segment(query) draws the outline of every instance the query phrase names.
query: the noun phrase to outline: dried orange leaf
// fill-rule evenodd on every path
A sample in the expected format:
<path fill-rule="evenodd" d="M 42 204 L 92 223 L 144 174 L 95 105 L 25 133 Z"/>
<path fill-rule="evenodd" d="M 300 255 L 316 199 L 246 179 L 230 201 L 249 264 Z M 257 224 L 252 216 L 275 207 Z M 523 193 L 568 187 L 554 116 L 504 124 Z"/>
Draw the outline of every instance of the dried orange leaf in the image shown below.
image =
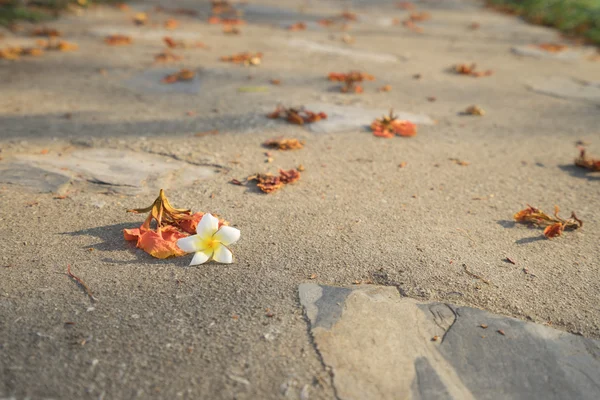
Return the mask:
<path fill-rule="evenodd" d="M 538 45 L 537 46 L 537 47 L 545 51 L 553 53 L 556 53 L 564 51 L 568 49 L 568 46 L 560 44 L 552 43 L 543 43 Z"/>
<path fill-rule="evenodd" d="M 182 82 L 189 81 L 193 80 L 195 76 L 195 72 L 188 69 L 181 69 L 181 70 L 175 73 L 168 75 L 162 79 L 161 83 L 171 84 L 177 82 Z"/>
<path fill-rule="evenodd" d="M 595 172 L 600 172 L 600 159 L 596 159 L 588 157 L 584 148 L 580 148 L 580 153 L 579 157 L 575 159 L 575 165 L 579 167 L 588 169 Z"/>
<path fill-rule="evenodd" d="M 485 110 L 476 105 L 471 105 L 473 106 L 469 106 L 464 112 L 465 114 L 472 115 L 481 116 L 485 115 Z"/>
<path fill-rule="evenodd" d="M 294 138 L 288 138 L 290 139 L 282 138 L 276 138 L 265 141 L 262 145 L 269 148 L 274 148 L 280 150 L 290 150 L 303 149 L 305 142 Z"/>
<path fill-rule="evenodd" d="M 279 176 L 275 176 L 271 174 L 256 174 L 247 178 L 248 181 L 257 181 L 257 187 L 262 191 L 266 193 L 271 193 L 281 188 L 286 184 L 292 183 L 300 179 L 300 173 L 297 169 L 292 169 L 287 171 L 280 169 L 279 172 Z"/>
<path fill-rule="evenodd" d="M 480 77 L 489 76 L 493 74 L 493 70 L 481 71 L 476 71 L 476 63 L 470 64 L 458 64 L 453 67 L 454 72 L 458 74 L 467 75 L 475 77 Z"/>
<path fill-rule="evenodd" d="M 135 14 L 132 19 L 135 25 L 145 25 L 148 21 L 148 16 L 146 13 L 142 12 Z"/>
<path fill-rule="evenodd" d="M 245 53 L 241 53 L 235 54 L 231 56 L 221 56 L 220 60 L 225 62 L 229 62 L 237 64 L 242 64 L 247 66 L 256 65 L 260 65 L 263 54 L 259 52 L 257 53 L 243 52 Z"/>
<path fill-rule="evenodd" d="M 44 27 L 37 27 L 39 28 L 35 28 L 32 32 L 32 36 L 37 36 L 54 37 L 58 37 L 62 36 L 62 33 L 56 29 L 52 28 Z"/>
<path fill-rule="evenodd" d="M 301 31 L 306 30 L 307 27 L 305 23 L 303 22 L 297 22 L 287 27 L 287 30 L 292 31 Z"/>
<path fill-rule="evenodd" d="M 177 62 L 182 60 L 182 57 L 171 52 L 167 50 L 166 50 L 154 56 L 154 58 L 155 62 L 160 63 L 164 63 Z"/>
<path fill-rule="evenodd" d="M 179 25 L 179 21 L 178 21 L 174 19 L 170 18 L 164 23 L 164 27 L 169 30 L 173 30 L 177 28 Z"/>
<path fill-rule="evenodd" d="M 302 125 L 306 123 L 311 123 L 319 121 L 327 118 L 327 115 L 323 112 L 316 113 L 305 109 L 301 107 L 297 109 L 291 108 L 286 108 L 282 106 L 278 106 L 272 113 L 267 114 L 267 118 L 275 119 L 279 118 L 284 119 L 293 124 Z"/>
<path fill-rule="evenodd" d="M 200 41 L 195 41 L 175 40 L 170 37 L 164 37 L 163 40 L 169 48 L 183 48 L 181 49 L 197 48 L 208 49 L 209 47 L 204 43 Z"/>
<path fill-rule="evenodd" d="M 109 45 L 116 46 L 128 45 L 132 43 L 132 39 L 130 36 L 119 34 L 113 34 L 115 35 L 110 35 L 104 38 L 105 43 Z"/>

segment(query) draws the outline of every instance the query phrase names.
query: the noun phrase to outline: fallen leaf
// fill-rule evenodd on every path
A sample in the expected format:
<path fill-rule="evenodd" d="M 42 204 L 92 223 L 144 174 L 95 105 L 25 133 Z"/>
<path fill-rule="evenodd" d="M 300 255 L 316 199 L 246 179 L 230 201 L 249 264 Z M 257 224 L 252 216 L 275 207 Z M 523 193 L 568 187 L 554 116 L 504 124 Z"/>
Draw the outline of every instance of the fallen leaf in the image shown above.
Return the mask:
<path fill-rule="evenodd" d="M 280 169 L 279 172 L 279 176 L 274 176 L 270 174 L 256 174 L 247 178 L 248 181 L 257 181 L 257 187 L 262 191 L 266 193 L 271 193 L 279 189 L 284 185 L 289 184 L 295 182 L 300 179 L 300 174 L 297 170 L 293 169 L 287 171 Z"/>
<path fill-rule="evenodd" d="M 318 20 L 317 23 L 322 26 L 328 27 L 335 24 L 335 21 L 332 19 L 320 19 L 322 20 Z"/>
<path fill-rule="evenodd" d="M 275 139 L 270 139 L 264 142 L 263 146 L 270 148 L 274 148 L 280 150 L 292 150 L 303 149 L 305 142 L 294 138 L 273 138 Z"/>
<path fill-rule="evenodd" d="M 58 30 L 53 28 L 43 27 L 38 27 L 33 30 L 31 34 L 33 35 L 31 36 L 42 36 L 51 38 L 54 37 L 58 37 L 62 36 L 62 33 Z"/>
<path fill-rule="evenodd" d="M 178 21 L 174 19 L 170 18 L 164 23 L 164 27 L 169 30 L 173 30 L 177 28 L 179 25 L 179 21 Z"/>
<path fill-rule="evenodd" d="M 359 71 L 351 71 L 347 73 L 334 73 L 336 72 L 329 73 L 328 78 L 331 82 L 332 81 L 344 82 L 344 84 L 340 89 L 341 92 L 346 93 L 354 92 L 355 93 L 363 93 L 363 87 L 357 84 L 360 82 L 367 81 L 371 81 L 375 80 L 375 76 Z"/>
<path fill-rule="evenodd" d="M 427 12 L 413 12 L 409 15 L 409 19 L 414 22 L 419 22 L 431 19 L 431 15 Z"/>
<path fill-rule="evenodd" d="M 172 84 L 176 82 L 182 82 L 189 81 L 193 80 L 195 76 L 195 72 L 188 69 L 181 69 L 181 70 L 175 73 L 171 74 L 168 75 L 163 78 L 161 82 L 164 83 L 168 84 Z"/>
<path fill-rule="evenodd" d="M 385 85 L 381 87 L 377 90 L 380 92 L 390 92 L 392 88 L 391 85 Z"/>
<path fill-rule="evenodd" d="M 235 54 L 231 56 L 223 56 L 219 59 L 224 62 L 229 62 L 237 64 L 242 64 L 246 66 L 260 65 L 263 54 L 259 52 L 255 53 L 245 52 L 241 53 Z"/>
<path fill-rule="evenodd" d="M 433 336 L 431 339 L 431 341 L 437 341 L 439 340 L 439 336 L 435 335 L 437 336 Z"/>
<path fill-rule="evenodd" d="M 358 19 L 357 14 L 352 12 L 346 11 L 345 11 L 340 14 L 340 17 L 346 20 L 351 21 L 357 21 Z"/>
<path fill-rule="evenodd" d="M 317 278 L 317 274 L 313 273 L 309 276 L 309 279 L 313 280 Z"/>
<path fill-rule="evenodd" d="M 234 178 L 235 179 L 231 179 L 230 182 L 232 184 L 240 186 L 243 186 L 243 183 L 238 180 Z"/>
<path fill-rule="evenodd" d="M 130 10 L 130 8 L 127 4 L 123 3 L 115 3 L 114 6 L 120 10 L 125 12 Z"/>
<path fill-rule="evenodd" d="M 496 331 L 503 336 L 505 336 L 505 332 L 503 330 L 500 329 Z"/>
<path fill-rule="evenodd" d="M 407 162 L 404 161 L 399 164 L 398 165 L 399 168 L 403 168 L 407 166 Z"/>
<path fill-rule="evenodd" d="M 132 43 L 132 39 L 130 36 L 119 34 L 116 34 L 112 35 L 106 36 L 104 40 L 106 44 L 113 46 L 119 46 L 128 45 Z"/>
<path fill-rule="evenodd" d="M 49 153 L 49 149 L 42 149 L 40 152 L 40 154 L 45 155 Z"/>
<path fill-rule="evenodd" d="M 182 49 L 199 48 L 206 49 L 210 48 L 204 43 L 200 41 L 173 40 L 173 38 L 167 36 L 162 39 L 169 48 L 178 48 Z"/>
<path fill-rule="evenodd" d="M 306 123 L 313 123 L 327 118 L 327 115 L 323 112 L 316 113 L 308 110 L 306 110 L 302 107 L 296 109 L 294 108 L 286 108 L 282 106 L 278 106 L 275 110 L 267 115 L 268 118 L 275 119 L 279 118 L 284 119 L 293 124 L 302 125 Z"/>
<path fill-rule="evenodd" d="M 370 126 L 374 136 L 386 138 L 391 138 L 395 135 L 399 136 L 408 137 L 415 136 L 417 133 L 417 128 L 415 124 L 407 120 L 398 120 L 396 116 L 393 115 L 393 110 L 390 110 L 389 115 L 384 116 L 373 121 Z"/>
<path fill-rule="evenodd" d="M 274 85 L 279 85 L 281 84 L 281 80 L 279 79 L 272 79 L 271 78 L 270 83 Z"/>
<path fill-rule="evenodd" d="M 301 164 L 296 168 L 297 170 L 297 171 L 301 172 L 305 170 L 305 168 L 303 164 Z"/>
<path fill-rule="evenodd" d="M 288 26 L 287 29 L 289 31 L 301 31 L 306 30 L 307 27 L 305 23 L 303 22 L 298 22 Z"/>
<path fill-rule="evenodd" d="M 166 50 L 154 56 L 154 58 L 155 62 L 160 63 L 166 63 L 177 62 L 182 60 L 181 56 L 175 54 L 168 50 Z"/>
<path fill-rule="evenodd" d="M 476 105 L 472 105 L 465 109 L 464 114 L 472 115 L 481 116 L 485 115 L 485 110 Z"/>
<path fill-rule="evenodd" d="M 144 25 L 148 22 L 148 16 L 146 13 L 142 12 L 138 13 L 137 13 L 133 16 L 132 20 L 134 23 L 134 24 L 139 26 Z"/>
<path fill-rule="evenodd" d="M 596 159 L 588 157 L 584 148 L 580 148 L 580 153 L 579 157 L 575 159 L 575 165 L 579 167 L 584 168 L 596 172 L 600 172 L 600 159 Z"/>
<path fill-rule="evenodd" d="M 409 18 L 403 21 L 402 20 L 402 25 L 408 29 L 416 33 L 421 33 L 423 32 L 423 28 L 415 24 L 415 22 L 411 19 Z"/>
<path fill-rule="evenodd" d="M 466 161 L 456 158 L 449 158 L 449 160 L 458 165 L 462 166 L 466 166 L 470 165 L 470 162 Z"/>
<path fill-rule="evenodd" d="M 486 324 L 480 324 L 480 327 L 483 329 L 487 329 L 488 327 L 488 325 Z"/>
<path fill-rule="evenodd" d="M 516 265 L 516 261 L 515 261 L 511 258 L 510 257 L 506 257 L 506 261 L 507 261 L 512 264 L 515 265 Z"/>
<path fill-rule="evenodd" d="M 467 75 L 475 77 L 480 77 L 489 76 L 493 74 L 493 70 L 481 71 L 476 71 L 476 63 L 470 64 L 458 64 L 453 67 L 453 71 L 458 74 Z"/>
<path fill-rule="evenodd" d="M 564 51 L 568 49 L 567 45 L 558 44 L 554 43 L 542 43 L 535 46 L 545 51 L 553 53 L 556 53 Z"/>

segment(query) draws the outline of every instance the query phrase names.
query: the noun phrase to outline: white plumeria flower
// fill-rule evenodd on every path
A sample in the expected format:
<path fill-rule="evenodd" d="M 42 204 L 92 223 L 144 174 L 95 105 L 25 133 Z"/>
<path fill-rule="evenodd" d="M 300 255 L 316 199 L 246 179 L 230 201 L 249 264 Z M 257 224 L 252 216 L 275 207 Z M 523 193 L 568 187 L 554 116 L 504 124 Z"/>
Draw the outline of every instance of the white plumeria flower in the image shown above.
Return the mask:
<path fill-rule="evenodd" d="M 182 238 L 177 241 L 177 246 L 187 253 L 195 253 L 189 266 L 202 264 L 212 259 L 217 262 L 230 264 L 233 260 L 233 256 L 230 250 L 226 246 L 230 245 L 238 241 L 240 237 L 240 231 L 234 227 L 224 226 L 218 229 L 219 220 L 207 212 L 202 218 L 197 226 L 197 234 L 192 236 Z"/>

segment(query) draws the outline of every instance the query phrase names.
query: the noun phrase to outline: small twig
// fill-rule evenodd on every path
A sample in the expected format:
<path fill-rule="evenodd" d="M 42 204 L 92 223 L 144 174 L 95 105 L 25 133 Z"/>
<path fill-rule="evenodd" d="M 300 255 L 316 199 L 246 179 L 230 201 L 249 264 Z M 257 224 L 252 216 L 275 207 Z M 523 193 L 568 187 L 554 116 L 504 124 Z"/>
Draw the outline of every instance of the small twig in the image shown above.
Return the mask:
<path fill-rule="evenodd" d="M 67 267 L 67 271 L 66 275 L 76 282 L 81 288 L 83 288 L 86 293 L 92 302 L 96 302 L 96 298 L 94 297 L 92 292 L 85 282 L 71 272 L 71 267 L 69 263 Z"/>
<path fill-rule="evenodd" d="M 490 284 L 489 280 L 486 279 L 468 270 L 467 265 L 465 264 L 463 264 L 464 271 L 470 276 L 478 279 L 485 283 L 485 284 L 490 285 Z"/>

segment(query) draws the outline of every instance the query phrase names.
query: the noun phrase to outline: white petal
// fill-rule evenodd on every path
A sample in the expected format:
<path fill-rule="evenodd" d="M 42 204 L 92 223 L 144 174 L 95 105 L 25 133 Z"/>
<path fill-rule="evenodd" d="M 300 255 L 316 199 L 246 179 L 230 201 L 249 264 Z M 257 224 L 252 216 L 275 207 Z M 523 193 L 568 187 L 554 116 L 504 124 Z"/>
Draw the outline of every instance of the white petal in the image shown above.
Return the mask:
<path fill-rule="evenodd" d="M 240 237 L 240 231 L 235 228 L 227 226 L 222 226 L 219 230 L 213 237 L 214 240 L 216 240 L 225 245 L 229 245 L 234 243 L 238 241 Z"/>
<path fill-rule="evenodd" d="M 213 256 L 213 260 L 222 263 L 231 264 L 233 260 L 233 257 L 231 252 L 226 246 L 222 245 L 219 245 L 215 247 L 215 248 Z"/>
<path fill-rule="evenodd" d="M 178 240 L 177 241 L 177 246 L 182 250 L 187 253 L 197 252 L 198 251 L 202 250 L 200 247 L 201 241 L 200 241 L 198 236 L 196 235 L 192 235 L 194 236 L 190 236 L 182 238 Z"/>
<path fill-rule="evenodd" d="M 207 250 L 203 251 L 197 251 L 191 261 L 190 266 L 202 264 L 209 260 L 210 258 L 213 254 L 212 250 Z"/>
<path fill-rule="evenodd" d="M 210 214 L 208 213 L 204 215 L 200 221 L 197 226 L 197 234 L 203 239 L 208 237 L 212 237 L 218 230 L 218 219 Z"/>

